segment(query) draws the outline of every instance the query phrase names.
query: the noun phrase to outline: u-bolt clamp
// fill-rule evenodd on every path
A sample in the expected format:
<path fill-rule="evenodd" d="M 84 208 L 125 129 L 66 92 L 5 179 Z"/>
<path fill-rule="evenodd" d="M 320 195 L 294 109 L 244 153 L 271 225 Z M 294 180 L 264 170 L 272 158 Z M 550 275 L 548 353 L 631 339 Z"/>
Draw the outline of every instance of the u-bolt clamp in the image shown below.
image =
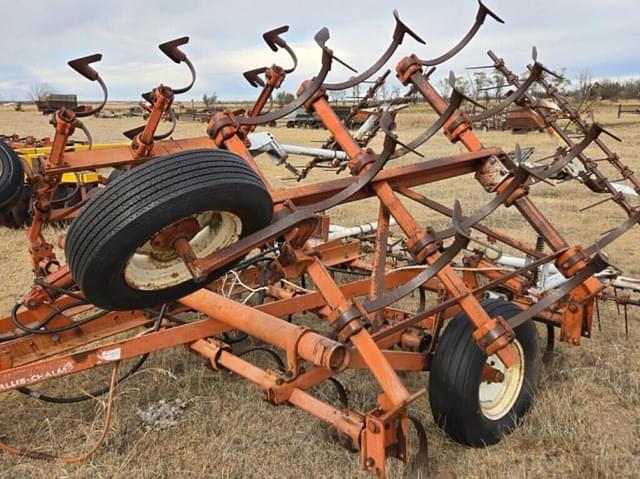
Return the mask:
<path fill-rule="evenodd" d="M 561 255 L 557 258 L 555 264 L 559 271 L 566 277 L 572 277 L 584 269 L 588 265 L 590 258 L 585 249 L 580 244 L 569 248 Z"/>
<path fill-rule="evenodd" d="M 229 112 L 220 112 L 213 115 L 210 119 L 207 128 L 207 134 L 215 143 L 218 148 L 222 147 L 225 141 L 237 134 L 241 135 L 240 126 L 235 116 Z"/>
<path fill-rule="evenodd" d="M 501 317 L 497 316 L 478 327 L 473 333 L 473 339 L 482 350 L 489 356 L 495 353 L 506 346 L 515 338 L 515 334 L 508 322 Z"/>
<path fill-rule="evenodd" d="M 332 310 L 328 318 L 329 322 L 333 325 L 333 329 L 336 336 L 340 342 L 345 343 L 354 335 L 361 331 L 364 328 L 362 318 L 367 318 L 367 312 L 357 301 L 343 304 Z"/>
<path fill-rule="evenodd" d="M 407 247 L 409 251 L 418 263 L 424 262 L 426 258 L 441 250 L 443 246 L 443 242 L 439 239 L 436 231 L 432 227 L 428 227 L 421 230 L 407 240 Z"/>

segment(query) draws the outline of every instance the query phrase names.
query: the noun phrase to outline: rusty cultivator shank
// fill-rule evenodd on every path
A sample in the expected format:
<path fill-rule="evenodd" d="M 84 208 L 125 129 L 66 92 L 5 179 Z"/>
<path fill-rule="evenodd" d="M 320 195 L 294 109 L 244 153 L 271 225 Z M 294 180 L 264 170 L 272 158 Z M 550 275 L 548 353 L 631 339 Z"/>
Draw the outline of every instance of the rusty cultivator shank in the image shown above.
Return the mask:
<path fill-rule="evenodd" d="M 515 428 L 533 404 L 540 348 L 534 320 L 545 325 L 549 352 L 559 329 L 559 340 L 576 345 L 591 334 L 595 298 L 606 286 L 602 273 L 609 266 L 602 250 L 639 221 L 640 213 L 585 153 L 587 147 L 597 147 L 637 193 L 640 182 L 603 140 L 606 131 L 597 123 L 587 123 L 545 78 L 554 74 L 538 61 L 535 49 L 528 78 L 518 78 L 494 52 L 488 52 L 494 67 L 512 87 L 513 93 L 488 110 L 471 117 L 459 112 L 465 95 L 454 88 L 445 100 L 429 82 L 434 69 L 462 50 L 486 21 L 502 21 L 480 2 L 474 24 L 459 44 L 439 57 L 426 60 L 412 54 L 399 60 L 394 70 L 399 81 L 409 89 L 405 99 L 418 94 L 437 112 L 437 120 L 413 140 L 401 143 L 394 131 L 395 101 L 377 110 L 374 132 L 358 142 L 339 119 L 327 99 L 328 92 L 348 89 L 375 77 L 404 41 L 418 47 L 425 42 L 395 15 L 395 28 L 388 48 L 372 66 L 341 83 L 326 83 L 326 75 L 339 61 L 328 46 L 329 31 L 322 28 L 315 37 L 322 65 L 314 77 L 300 85 L 295 100 L 278 110 L 264 111 L 271 95 L 297 66 L 296 54 L 283 38 L 287 26 L 263 34 L 270 49 L 288 51 L 293 63 L 289 69 L 275 65 L 250 71 L 244 75 L 260 92 L 251 110 L 213 114 L 204 137 L 176 140 L 157 132 L 162 118 L 176 119 L 171 106 L 176 95 L 188 91 L 195 80 L 195 69 L 183 51 L 186 37 L 159 46 L 174 63 L 187 65 L 193 77 L 189 85 L 180 89 L 161 85 L 142 95 L 149 115 L 145 126 L 126 132 L 131 145 L 71 152 L 65 148 L 76 128 L 88 132 L 80 118 L 96 113 L 107 101 L 107 87 L 93 65 L 102 55 L 94 55 L 69 62 L 74 70 L 101 86 L 105 99 L 99 107 L 57 111 L 51 119 L 55 130 L 50 152 L 29 165 L 0 141 L 0 208 L 11 208 L 26 181 L 32 186 L 32 221 L 26 233 L 36 282 L 0 324 L 0 392 L 17 390 L 45 401 L 73 402 L 112 392 L 117 382 L 135 373 L 149 353 L 181 345 L 206 358 L 213 368 L 224 368 L 258 385 L 271 405 L 292 405 L 331 425 L 348 448 L 360 451 L 360 466 L 376 477 L 383 477 L 388 456 L 407 462 L 409 426 L 413 421 L 424 443 L 424 428 L 408 414 L 412 403 L 426 391 L 406 389 L 400 371 L 429 371 L 429 398 L 435 421 L 457 442 L 476 447 L 494 444 Z M 343 178 L 281 189 L 271 186 L 256 160 L 256 126 L 271 124 L 299 108 L 314 112 L 332 136 L 299 178 L 325 163 L 346 171 Z M 543 215 L 527 193 L 540 182 L 551 182 L 570 166 L 578 181 L 620 205 L 629 219 L 590 245 L 570 245 Z M 511 155 L 496 146 L 484 146 L 471 126 L 516 102 L 538 112 L 567 145 L 545 164 L 528 164 L 519 148 Z M 311 387 L 330 380 L 344 393 L 337 378 L 347 369 L 367 370 L 380 387 L 375 408 L 366 412 L 350 409 L 347 401 L 337 407 L 310 394 Z M 367 242 L 349 237 L 326 240 L 327 217 L 337 205 L 352 204 L 369 197 L 378 200 L 377 222 Z M 414 187 L 473 173 L 487 193 L 487 202 L 474 211 L 463 211 L 458 201 L 451 209 L 415 191 Z M 111 384 L 89 394 L 68 398 L 49 397 L 31 390 L 32 385 L 99 367 L 114 367 Z M 63 174 L 113 167 L 116 173 L 70 208 L 54 209 L 51 204 Z M 534 244 L 527 244 L 482 223 L 499 208 L 516 209 L 531 226 Z M 453 156 L 393 165 L 393 159 L 412 154 L 440 131 L 468 151 Z M 558 127 L 529 89 L 535 85 L 547 92 L 582 133 L 577 140 Z M 529 259 L 508 269 L 471 243 L 481 241 L 471 233 L 480 233 Z M 59 246 L 65 249 L 67 264 L 60 262 L 42 234 L 44 224 L 63 218 L 75 218 Z M 449 226 L 439 231 L 410 212 L 402 197 L 450 218 Z M 274 357 L 274 369 L 264 369 L 242 356 L 247 344 Z M 535 279 L 543 268 L 554 267 L 562 279 L 546 289 Z M 294 322 L 300 312 L 317 317 L 317 329 Z M 385 136 L 381 152 L 365 147 L 375 132 Z M 119 362 L 137 358 L 131 370 L 116 372 Z M 400 229 L 403 241 L 390 243 L 390 226 Z M 419 293 L 419 307 L 408 307 L 402 299 Z M 1 442 L 6 451 L 42 457 Z M 56 458 L 71 463 L 85 458 Z"/>

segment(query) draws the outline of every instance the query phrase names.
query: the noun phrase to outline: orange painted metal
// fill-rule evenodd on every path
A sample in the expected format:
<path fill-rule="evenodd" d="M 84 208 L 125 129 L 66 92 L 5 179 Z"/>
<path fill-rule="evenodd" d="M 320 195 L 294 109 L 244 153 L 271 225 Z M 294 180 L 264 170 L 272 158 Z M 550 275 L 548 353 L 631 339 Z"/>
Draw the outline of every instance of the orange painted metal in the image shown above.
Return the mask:
<path fill-rule="evenodd" d="M 170 109 L 174 99 L 174 91 L 169 87 L 161 85 L 153 90 L 153 100 L 147 121 L 143 130 L 132 141 L 131 148 L 135 159 L 148 159 L 153 149 L 154 137 L 161 121 Z"/>
<path fill-rule="evenodd" d="M 388 209 L 382 204 L 380 204 L 378 213 L 376 237 L 373 258 L 371 285 L 369 291 L 369 299 L 374 300 L 379 298 L 382 294 L 384 275 L 386 268 L 386 261 L 389 233 L 390 215 Z M 374 330 L 378 330 L 383 326 L 384 320 L 384 311 L 378 311 L 374 313 L 374 317 L 372 322 Z"/>
<path fill-rule="evenodd" d="M 317 399 L 305 392 L 299 389 L 294 389 L 289 397 L 288 402 L 294 406 L 315 416 L 327 423 L 332 425 L 339 431 L 347 436 L 351 441 L 351 447 L 358 447 L 360 440 L 360 435 L 364 426 L 362 418 L 354 411 L 341 411 Z"/>
<path fill-rule="evenodd" d="M 272 96 L 275 90 L 281 86 L 285 79 L 286 73 L 282 67 L 275 65 L 265 70 L 265 75 L 266 81 L 264 86 L 253 106 L 250 110 L 248 114 L 249 117 L 256 117 L 263 111 L 267 103 Z M 244 126 L 240 128 L 242 132 L 245 135 L 255 130 L 256 126 Z"/>
<path fill-rule="evenodd" d="M 182 344 L 188 344 L 197 340 L 218 334 L 228 330 L 227 326 L 213 319 L 209 319 L 189 324 L 182 325 L 113 343 L 100 347 L 66 355 L 62 355 L 33 362 L 18 367 L 0 371 L 0 392 L 6 391 L 39 383 L 52 379 L 82 372 L 95 367 L 102 366 Z"/>
<path fill-rule="evenodd" d="M 293 363 L 298 356 L 319 366 L 336 371 L 343 369 L 348 362 L 348 354 L 346 348 L 339 343 L 318 334 L 307 328 L 297 326 L 265 313 L 223 297 L 207 290 L 200 290 L 180 299 L 182 304 L 192 309 L 197 310 L 231 327 L 244 332 L 287 351 L 288 357 Z M 296 370 L 290 373 L 297 374 Z"/>
<path fill-rule="evenodd" d="M 10 358 L 11 367 L 16 367 L 72 350 L 81 346 L 85 346 L 100 340 L 135 329 L 149 325 L 153 320 L 138 311 L 129 311 L 125 312 L 113 312 L 88 323 L 54 335 L 39 335 L 29 336 L 0 344 L 0 355 Z M 69 317 L 61 314 L 47 324 L 52 328 L 65 327 L 73 324 Z"/>
<path fill-rule="evenodd" d="M 359 324 L 353 329 L 349 339 L 358 351 L 385 393 L 393 404 L 402 403 L 409 395 L 396 373 L 366 330 Z M 316 259 L 307 267 L 307 272 L 318 288 L 321 294 L 331 309 L 340 314 L 344 313 L 353 303 L 344 296 L 320 261 Z M 358 319 L 349 324 L 359 323 Z"/>
<path fill-rule="evenodd" d="M 342 122 L 324 96 L 320 96 L 313 104 L 313 108 L 318 116 L 333 136 L 336 141 L 351 160 L 350 166 L 354 167 L 357 161 L 359 161 L 363 155 L 366 155 L 351 135 L 347 129 L 343 127 Z"/>
<path fill-rule="evenodd" d="M 130 147 L 80 152 L 63 152 L 70 136 L 79 124 L 74 113 L 63 111 L 56 113 L 56 132 L 43 174 L 27 173 L 36 190 L 35 214 L 28 236 L 34 270 L 46 279 L 22 299 L 26 309 L 0 321 L 0 393 L 183 344 L 210 361 L 214 368 L 226 368 L 259 386 L 271 404 L 290 404 L 332 425 L 352 449 L 360 449 L 362 468 L 383 479 L 388 456 L 407 462 L 408 406 L 425 392 L 407 390 L 397 371 L 426 371 L 444 322 L 462 310 L 474 327 L 473 339 L 487 355 L 497 354 L 508 368 L 517 361 L 511 326 L 499 316 L 490 318 L 478 300 L 486 290 L 479 276 L 511 292 L 516 303 L 527 309 L 533 301 L 523 294 L 528 286 L 523 270 L 502 274 L 489 259 L 479 254 L 465 256 L 462 276 L 448 263 L 417 287 L 436 295 L 437 306 L 414 313 L 397 307 L 397 298 L 367 311 L 364 301 L 384 298 L 387 290 L 406 284 L 443 257 L 444 244 L 403 203 L 397 193 L 452 218 L 453 211 L 408 188 L 479 171 L 493 158 L 506 156 L 500 147 L 485 148 L 473 131 L 470 119 L 457 111 L 444 122 L 444 133 L 452 143 L 462 142 L 468 153 L 379 170 L 370 169 L 379 157 L 373 151 L 363 149 L 340 120 L 321 87 L 303 105 L 318 116 L 348 158 L 351 177 L 285 189 L 273 189 L 248 149 L 247 136 L 256 126 L 240 122 L 240 113 L 220 112 L 211 117 L 205 138 L 154 141 L 156 129 L 173 102 L 173 90 L 159 85 L 155 90 L 149 119 Z M 107 312 L 104 316 L 56 334 L 22 334 L 16 325 L 38 329 L 45 320 L 49 329 L 74 326 L 73 316 L 93 310 L 79 292 L 70 290 L 75 282 L 66 266 L 60 266 L 41 231 L 45 222 L 74 214 L 77 208 L 51 214 L 52 194 L 61 173 L 106 167 L 133 166 L 153 158 L 196 148 L 224 148 L 240 156 L 262 178 L 274 201 L 276 220 L 253 245 L 230 246 L 205 258 L 198 258 L 188 242 L 199 229 L 192 219 L 177 223 L 151 238 L 151 246 L 159 251 L 175 251 L 198 282 L 211 272 L 260 248 L 272 255 L 266 266 L 257 263 L 238 272 L 239 283 L 225 289 L 226 277 L 180 299 L 177 311 L 196 311 L 209 318 L 180 325 L 181 319 L 166 317 L 151 331 L 143 329 L 156 321 L 157 311 Z M 378 227 L 371 257 L 363 249 L 364 242 L 339 240 L 317 244 L 310 240 L 325 207 L 311 208 L 320 201 L 329 198 L 376 171 L 376 175 L 368 184 L 341 204 L 375 196 L 378 202 Z M 381 388 L 375 409 L 365 414 L 349 409 L 340 410 L 313 396 L 308 390 L 348 369 L 369 370 Z M 593 276 L 574 289 L 555 311 L 540 312 L 539 318 L 561 329 L 561 339 L 574 345 L 591 332 L 594 297 L 602 291 L 602 284 Z M 586 267 L 589 258 L 581 247 L 570 247 L 528 197 L 526 186 L 520 186 L 503 204 L 515 206 L 555 253 L 549 257 L 568 278 L 576 275 Z M 237 330 L 285 352 L 285 369 L 262 369 L 241 356 L 220 334 Z M 421 94 L 440 115 L 450 107 L 428 81 L 416 56 L 409 56 L 397 65 L 398 78 Z M 416 266 L 394 271 L 395 259 L 388 252 L 390 218 L 398 223 Z M 247 116 L 256 119 L 284 78 L 284 70 L 276 66 L 266 69 L 268 80 Z M 312 312 L 329 323 L 334 333 L 325 335 L 281 319 L 290 314 Z M 497 230 L 476 223 L 470 226 L 541 261 L 545 254 Z M 339 285 L 328 269 L 334 265 L 343 270 L 372 272 L 368 278 Z M 259 290 L 272 300 L 252 307 L 233 299 Z M 137 330 L 141 334 L 104 345 L 104 339 Z M 506 176 L 491 191 L 501 192 L 517 179 Z M 277 230 L 278 220 L 297 214 L 289 229 Z M 486 367 L 482 379 L 500 380 L 500 372 Z M 301 95 L 312 82 L 308 81 L 300 89 Z M 301 281 L 311 280 L 314 291 Z"/>
<path fill-rule="evenodd" d="M 271 191 L 272 189 L 270 182 L 261 170 L 245 144 L 240 137 L 236 135 L 233 135 L 225 140 L 224 145 L 226 148 L 242 157 L 260 176 L 268 190 Z"/>
<path fill-rule="evenodd" d="M 476 298 L 470 292 L 464 282 L 450 266 L 446 266 L 437 273 L 438 278 L 452 297 L 461 297 L 459 305 L 476 328 L 480 328 L 491 320 Z M 409 239 L 419 237 L 424 231 L 416 221 L 406 207 L 402 204 L 387 183 L 374 184 L 374 188 L 379 198 L 389 210 Z M 495 351 L 503 362 L 509 366 L 515 363 L 517 356 L 515 351 L 511 345 L 506 344 L 500 349 Z M 438 258 L 438 253 L 434 253 L 422 259 L 432 265 Z"/>
<path fill-rule="evenodd" d="M 392 188 L 405 187 L 411 187 L 426 184 L 475 172 L 481 165 L 483 161 L 502 152 L 502 148 L 492 147 L 476 152 L 472 152 L 383 169 L 372 181 L 372 185 L 381 182 L 387 182 Z M 299 207 L 315 203 L 328 198 L 347 187 L 355 181 L 358 177 L 350 177 L 326 182 L 272 191 L 273 202 L 280 203 L 290 200 Z M 373 196 L 372 192 L 366 190 L 357 193 L 344 202 L 348 203 Z"/>
<path fill-rule="evenodd" d="M 145 160 L 144 158 L 136 158 L 134 153 L 130 147 L 118 147 L 101 150 L 65 152 L 62 166 L 52 168 L 48 171 L 51 175 L 97 168 L 113 167 L 138 164 Z M 157 157 L 192 149 L 205 148 L 215 148 L 215 143 L 209 138 L 204 136 L 202 137 L 176 140 L 170 139 L 154 142 L 153 147 L 150 154 L 147 158 Z"/>

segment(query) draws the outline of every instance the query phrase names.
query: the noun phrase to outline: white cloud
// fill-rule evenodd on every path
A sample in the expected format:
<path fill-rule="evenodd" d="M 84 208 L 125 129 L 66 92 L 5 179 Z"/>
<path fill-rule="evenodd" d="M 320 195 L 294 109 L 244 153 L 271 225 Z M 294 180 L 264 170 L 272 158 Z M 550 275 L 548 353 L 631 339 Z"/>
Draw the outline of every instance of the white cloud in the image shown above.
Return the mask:
<path fill-rule="evenodd" d="M 164 58 L 156 47 L 157 43 L 187 34 L 191 36 L 191 43 L 185 47 L 198 71 L 198 83 L 188 97 L 214 91 L 222 98 L 251 98 L 256 94 L 241 76 L 242 71 L 277 62 L 289 63 L 285 55 L 272 53 L 261 40 L 261 32 L 283 24 L 291 24 L 291 31 L 285 35 L 297 51 L 300 61 L 300 69 L 286 82 L 285 89 L 294 92 L 301 81 L 319 69 L 320 52 L 311 39 L 322 25 L 330 28 L 332 37 L 329 43 L 339 56 L 363 70 L 378 57 L 390 40 L 393 24 L 391 12 L 395 6 L 405 21 L 428 42 L 425 47 L 407 39 L 396 57 L 388 66 L 393 69 L 400 55 L 414 52 L 424 58 L 435 56 L 457 42 L 474 20 L 476 5 L 473 0 L 426 1 L 399 0 L 395 2 L 326 0 L 316 5 L 293 1 L 245 2 L 241 5 L 193 0 L 172 1 L 31 0 L 12 4 L 11 8 L 3 8 L 2 55 L 0 59 L 0 94 L 5 98 L 24 98 L 31 84 L 44 81 L 60 92 L 78 92 L 82 98 L 97 99 L 100 91 L 66 67 L 66 60 L 98 51 L 104 52 L 104 61 L 97 67 L 107 81 L 114 99 L 132 99 L 161 82 L 180 86 L 187 77 L 186 70 Z M 522 71 L 530 58 L 530 47 L 536 44 L 542 61 L 555 68 L 566 68 L 569 76 L 576 76 L 580 70 L 590 69 L 595 77 L 640 76 L 640 60 L 637 53 L 637 26 L 640 22 L 640 2 L 636 0 L 615 0 L 604 2 L 597 0 L 540 0 L 533 2 L 505 0 L 485 0 L 506 22 L 505 26 L 489 20 L 473 43 L 459 56 L 443 67 L 440 76 L 453 69 L 461 75 L 465 66 L 486 63 L 486 49 L 492 49 L 507 60 L 514 71 Z M 331 74 L 331 81 L 342 80 L 350 74 L 336 64 Z"/>

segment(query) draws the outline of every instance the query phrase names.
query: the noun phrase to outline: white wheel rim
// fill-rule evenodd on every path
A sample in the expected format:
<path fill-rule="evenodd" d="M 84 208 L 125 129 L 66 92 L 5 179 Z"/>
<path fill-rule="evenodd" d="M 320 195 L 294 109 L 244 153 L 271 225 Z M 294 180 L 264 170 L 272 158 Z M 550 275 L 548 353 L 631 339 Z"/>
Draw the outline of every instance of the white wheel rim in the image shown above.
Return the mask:
<path fill-rule="evenodd" d="M 192 277 L 184 263 L 173 251 L 161 252 L 154 250 L 148 240 L 129 258 L 125 266 L 124 277 L 127 284 L 137 290 L 150 291 L 168 288 L 189 281 Z M 198 258 L 206 256 L 237 241 L 242 232 L 242 222 L 238 216 L 231 212 L 211 210 L 191 216 L 198 221 L 200 229 L 189 242 L 191 247 Z"/>
<path fill-rule="evenodd" d="M 507 415 L 511 410 L 515 404 L 519 396 L 523 386 L 525 373 L 524 352 L 521 343 L 516 339 L 513 342 L 518 358 L 515 364 L 508 369 L 496 354 L 487 358 L 486 364 L 499 371 L 505 376 L 503 382 L 493 382 L 487 381 L 481 382 L 479 390 L 479 400 L 482 413 L 490 420 L 498 420 Z"/>

